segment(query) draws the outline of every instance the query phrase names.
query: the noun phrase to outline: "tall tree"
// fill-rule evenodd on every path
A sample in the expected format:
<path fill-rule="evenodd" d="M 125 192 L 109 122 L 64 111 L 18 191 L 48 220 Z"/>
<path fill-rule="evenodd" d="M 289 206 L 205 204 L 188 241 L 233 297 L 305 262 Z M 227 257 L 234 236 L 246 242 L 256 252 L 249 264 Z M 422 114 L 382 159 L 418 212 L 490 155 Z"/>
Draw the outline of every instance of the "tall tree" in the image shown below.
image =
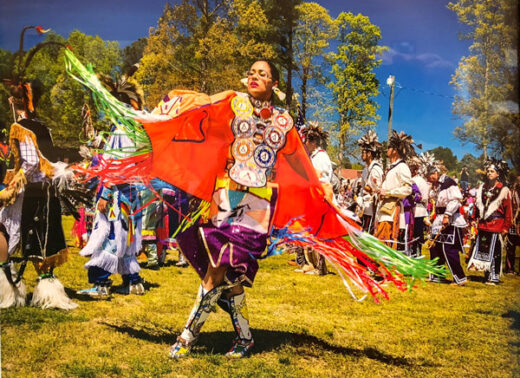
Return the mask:
<path fill-rule="evenodd" d="M 461 141 L 472 143 L 483 150 L 485 158 L 490 154 L 500 155 L 511 160 L 516 167 L 520 169 L 520 153 L 518 147 L 520 140 L 520 127 L 518 111 L 518 68 L 517 64 L 518 32 L 518 0 L 459 0 L 448 5 L 449 9 L 455 12 L 460 22 L 466 25 L 468 32 L 460 36 L 472 41 L 469 51 L 469 55 L 462 58 L 450 83 L 459 91 L 453 103 L 453 113 L 462 119 L 463 124 L 455 130 L 455 134 Z"/>
<path fill-rule="evenodd" d="M 276 48 L 278 56 L 278 64 L 282 67 L 286 74 L 285 78 L 286 92 L 286 105 L 290 109 L 293 97 L 293 77 L 295 69 L 294 62 L 294 45 L 293 41 L 295 28 L 297 23 L 299 14 L 296 8 L 303 0 L 265 0 L 264 2 L 268 19 L 273 28 L 272 28 L 270 40 Z"/>
<path fill-rule="evenodd" d="M 458 165 L 457 170 L 460 172 L 463 167 L 467 167 L 469 175 L 469 182 L 473 187 L 476 186 L 481 175 L 476 171 L 482 169 L 483 163 L 482 159 L 476 157 L 469 153 L 466 153 L 459 162 Z"/>
<path fill-rule="evenodd" d="M 38 104 L 37 111 L 39 118 L 52 129 L 55 144 L 62 147 L 78 146 L 80 142 L 80 135 L 82 123 L 81 110 L 84 104 L 89 104 L 92 112 L 93 122 L 97 128 L 105 128 L 110 127 L 98 119 L 92 99 L 79 83 L 72 79 L 64 72 L 63 49 L 55 46 L 51 46 L 39 50 L 34 57 L 27 71 L 27 79 L 33 79 L 38 78 L 44 84 L 44 92 Z M 107 42 L 98 37 L 88 36 L 75 29 L 65 41 L 60 35 L 50 34 L 46 39 L 65 43 L 71 47 L 77 57 L 85 63 L 91 63 L 97 72 L 114 75 L 120 70 L 121 62 L 121 51 L 117 42 Z"/>
<path fill-rule="evenodd" d="M 2 134 L 2 130 L 7 130 L 8 125 L 10 125 L 13 121 L 13 114 L 9 106 L 8 99 L 10 95 L 6 87 L 0 84 L 0 140 L 7 135 Z M 6 50 L 0 49 L 0 79 L 7 79 L 11 77 L 14 60 L 14 55 L 10 52 Z"/>
<path fill-rule="evenodd" d="M 378 57 L 386 48 L 379 45 L 381 34 L 379 27 L 371 23 L 368 17 L 362 15 L 342 12 L 336 20 L 338 27 L 337 47 L 335 52 L 331 53 L 333 81 L 328 85 L 332 90 L 334 102 L 339 116 L 337 127 L 341 153 L 346 150 L 353 150 L 353 148 L 347 148 L 347 144 L 353 142 L 349 139 L 349 135 L 360 134 L 364 129 L 375 126 L 379 117 L 377 113 L 378 105 L 374 99 L 379 93 L 379 83 L 373 70 L 383 62 Z"/>
<path fill-rule="evenodd" d="M 174 6 L 166 5 L 157 27 L 151 30 L 137 77 L 143 84 L 149 103 L 156 103 L 168 89 L 183 88 L 212 94 L 227 89 L 241 89 L 240 80 L 254 57 L 263 56 L 271 59 L 275 53 L 271 46 L 263 42 L 266 38 L 268 26 L 267 19 L 258 1 L 236 0 L 202 1 L 185 0 Z"/>
<path fill-rule="evenodd" d="M 317 86 L 324 82 L 324 68 L 326 61 L 323 57 L 331 39 L 335 37 L 337 33 L 337 28 L 336 24 L 329 14 L 328 10 L 318 4 L 313 2 L 299 4 L 296 8 L 298 15 L 298 20 L 294 32 L 294 59 L 300 81 L 301 109 L 303 116 L 306 117 L 306 112 L 308 105 L 308 95 L 314 83 Z"/>
<path fill-rule="evenodd" d="M 437 159 L 442 161 L 447 170 L 451 172 L 452 171 L 457 170 L 458 166 L 458 161 L 456 156 L 455 156 L 450 148 L 440 146 L 428 151 L 432 153 Z"/>
<path fill-rule="evenodd" d="M 123 72 L 130 67 L 135 64 L 139 62 L 143 55 L 145 48 L 147 44 L 147 38 L 140 38 L 127 46 L 123 49 L 122 56 L 123 61 L 122 66 L 122 70 Z"/>
<path fill-rule="evenodd" d="M 263 58 L 273 60 L 276 58 L 276 52 L 274 46 L 269 42 L 269 38 L 272 28 L 266 15 L 261 3 L 256 0 L 233 0 L 231 4 L 229 13 L 230 21 L 234 26 L 234 33 L 239 43 L 235 47 L 236 63 L 241 70 L 247 70 L 249 65 L 252 64 L 254 59 Z"/>

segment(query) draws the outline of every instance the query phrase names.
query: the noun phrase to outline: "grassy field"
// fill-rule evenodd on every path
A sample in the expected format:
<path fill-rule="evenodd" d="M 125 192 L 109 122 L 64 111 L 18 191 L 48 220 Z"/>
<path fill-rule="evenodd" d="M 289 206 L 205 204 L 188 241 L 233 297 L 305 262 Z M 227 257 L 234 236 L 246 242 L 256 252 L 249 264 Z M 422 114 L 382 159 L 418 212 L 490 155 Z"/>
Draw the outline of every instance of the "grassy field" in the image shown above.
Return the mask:
<path fill-rule="evenodd" d="M 158 271 L 143 270 L 142 275 L 150 284 L 150 290 L 143 296 L 113 295 L 110 300 L 82 300 L 74 294 L 76 290 L 88 287 L 86 272 L 82 267 L 86 260 L 78 255 L 78 250 L 72 247 L 71 261 L 55 271 L 80 308 L 69 312 L 26 307 L 1 311 L 1 364 L 3 377 L 122 376 L 320 376 L 391 377 L 395 376 L 430 377 L 520 377 L 520 276 L 504 276 L 502 285 L 491 287 L 480 282 L 482 275 L 471 272 L 469 284 L 465 287 L 429 283 L 410 293 L 401 293 L 390 287 L 391 300 L 378 304 L 369 299 L 362 302 L 353 301 L 336 274 L 321 277 L 292 272 L 293 268 L 287 264 L 288 256 L 277 256 L 263 261 L 253 289 L 247 291 L 251 325 L 256 344 L 253 355 L 243 360 L 229 360 L 224 356 L 234 335 L 229 317 L 220 309 L 210 316 L 192 356 L 179 361 L 173 361 L 168 358 L 169 347 L 181 331 L 194 300 L 199 281 L 192 268 L 178 268 L 171 264 L 178 256 L 168 255 L 167 266 Z M 31 266 L 24 275 L 30 293 L 36 282 L 34 270 Z M 67 218 L 65 226 L 69 230 L 72 222 Z M 120 284 L 120 278 L 115 276 L 115 284 Z"/>

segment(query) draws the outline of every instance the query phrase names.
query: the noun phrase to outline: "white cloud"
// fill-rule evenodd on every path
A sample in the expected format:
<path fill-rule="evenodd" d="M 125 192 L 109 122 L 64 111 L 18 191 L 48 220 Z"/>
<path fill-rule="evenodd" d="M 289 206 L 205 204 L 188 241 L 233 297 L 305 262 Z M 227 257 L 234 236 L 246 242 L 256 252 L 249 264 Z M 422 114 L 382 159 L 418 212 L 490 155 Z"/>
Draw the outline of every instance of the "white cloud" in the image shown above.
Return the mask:
<path fill-rule="evenodd" d="M 443 58 L 437 54 L 431 53 L 424 53 L 420 54 L 400 52 L 392 48 L 390 48 L 382 54 L 383 65 L 388 65 L 393 64 L 395 59 L 399 59 L 403 60 L 407 62 L 416 63 L 420 64 L 427 68 L 431 69 L 440 68 L 455 68 L 455 64 Z"/>

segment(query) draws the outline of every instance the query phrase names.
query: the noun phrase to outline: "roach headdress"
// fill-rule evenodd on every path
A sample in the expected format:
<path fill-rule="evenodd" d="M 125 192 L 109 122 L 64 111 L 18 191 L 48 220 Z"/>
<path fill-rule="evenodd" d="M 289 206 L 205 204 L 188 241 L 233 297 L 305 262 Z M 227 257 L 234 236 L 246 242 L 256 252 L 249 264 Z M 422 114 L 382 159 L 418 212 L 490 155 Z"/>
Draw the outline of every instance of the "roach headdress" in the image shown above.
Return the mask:
<path fill-rule="evenodd" d="M 504 183 L 507 179 L 508 174 L 509 172 L 509 168 L 507 162 L 503 160 L 499 160 L 494 158 L 488 158 L 484 163 L 484 165 L 486 172 L 490 169 L 491 169 L 495 170 L 498 174 L 499 175 L 498 179 L 499 181 Z"/>
<path fill-rule="evenodd" d="M 305 140 L 316 141 L 319 146 L 326 149 L 328 142 L 329 135 L 327 131 L 325 131 L 319 126 L 317 122 L 310 122 L 307 126 L 301 129 L 302 139 Z"/>
<path fill-rule="evenodd" d="M 100 81 L 113 96 L 122 102 L 130 105 L 137 110 L 142 110 L 144 104 L 142 92 L 141 88 L 139 87 L 137 83 L 130 81 L 131 76 L 137 71 L 140 64 L 136 63 L 128 69 L 126 73 L 117 80 L 113 80 L 109 75 L 98 74 Z"/>
<path fill-rule="evenodd" d="M 418 158 L 419 166 L 420 171 L 423 175 L 428 176 L 433 173 L 437 172 L 441 172 L 441 168 L 442 166 L 441 162 L 437 160 L 433 154 L 429 152 L 425 152 L 420 154 Z"/>
<path fill-rule="evenodd" d="M 381 153 L 381 148 L 382 144 L 378 140 L 378 136 L 373 130 L 369 130 L 364 136 L 357 141 L 358 144 L 362 150 L 370 151 L 373 154 L 374 158 L 378 158 Z"/>
<path fill-rule="evenodd" d="M 415 146 L 420 149 L 423 147 L 420 145 L 415 145 L 414 141 L 411 136 L 406 134 L 402 130 L 399 134 L 394 130 L 392 130 L 392 134 L 389 140 L 388 144 L 388 148 L 392 148 L 397 150 L 401 158 L 405 159 L 416 155 L 414 147 Z"/>

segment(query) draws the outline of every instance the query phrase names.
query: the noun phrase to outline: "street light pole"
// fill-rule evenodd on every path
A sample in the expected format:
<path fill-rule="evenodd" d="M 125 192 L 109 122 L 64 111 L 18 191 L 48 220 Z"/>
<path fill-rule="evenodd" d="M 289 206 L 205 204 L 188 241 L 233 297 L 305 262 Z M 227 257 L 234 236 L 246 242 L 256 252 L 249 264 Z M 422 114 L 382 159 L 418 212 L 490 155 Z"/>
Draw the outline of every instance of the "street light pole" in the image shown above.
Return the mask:
<path fill-rule="evenodd" d="M 392 132 L 392 124 L 393 108 L 394 94 L 395 82 L 395 78 L 393 75 L 389 75 L 387 79 L 387 83 L 390 87 L 390 101 L 389 105 L 388 124 L 388 140 L 389 142 Z"/>

